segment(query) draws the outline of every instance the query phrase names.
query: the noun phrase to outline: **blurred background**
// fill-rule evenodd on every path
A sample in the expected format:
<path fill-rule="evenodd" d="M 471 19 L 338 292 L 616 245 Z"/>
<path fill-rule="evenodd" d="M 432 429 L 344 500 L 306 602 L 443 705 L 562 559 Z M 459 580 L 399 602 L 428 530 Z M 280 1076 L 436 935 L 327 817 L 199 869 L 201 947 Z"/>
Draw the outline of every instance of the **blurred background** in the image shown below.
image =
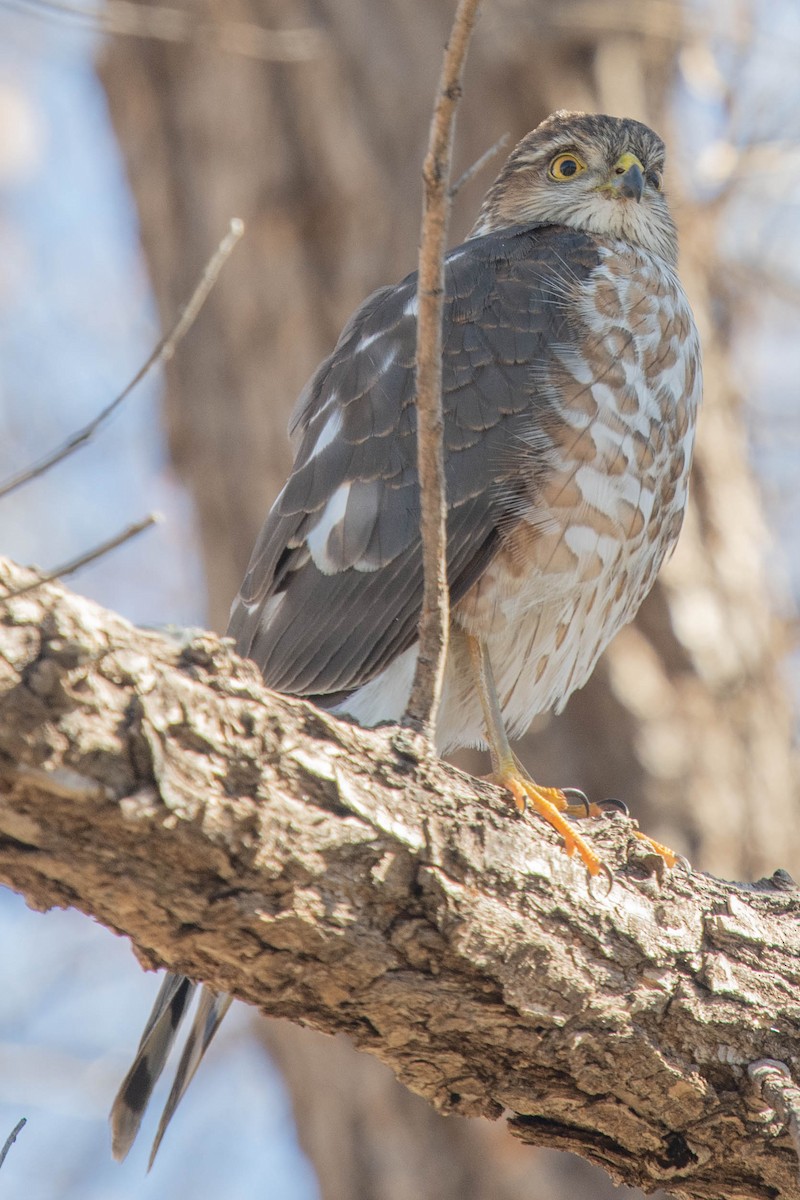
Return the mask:
<path fill-rule="evenodd" d="M 177 0 L 169 6 L 138 1 L 0 0 L 0 478 L 7 477 L 78 429 L 122 388 L 175 317 L 233 216 L 244 218 L 248 232 L 165 375 L 143 384 L 88 448 L 0 503 L 0 550 L 20 560 L 51 568 L 157 508 L 166 521 L 74 578 L 72 585 L 137 622 L 224 625 L 255 535 L 289 465 L 286 420 L 299 389 L 365 294 L 414 268 L 420 208 L 420 170 L 434 89 L 455 0 Z M 667 185 L 682 236 L 681 269 L 704 342 L 706 390 L 689 513 L 679 547 L 637 620 L 612 645 L 591 681 L 558 719 L 544 718 L 520 750 L 539 778 L 625 798 L 648 831 L 686 854 L 695 866 L 734 879 L 756 878 L 781 866 L 800 877 L 796 735 L 800 661 L 794 653 L 800 576 L 800 417 L 796 396 L 800 359 L 800 8 L 791 0 L 486 0 L 470 53 L 456 144 L 456 175 L 507 131 L 514 142 L 556 107 L 596 110 L 643 119 L 668 140 Z M 344 1200 L 599 1200 L 619 1194 L 605 1176 L 577 1159 L 518 1145 L 500 1125 L 438 1117 L 379 1065 L 338 1041 L 268 1021 L 236 1005 L 174 1122 L 151 1175 L 144 1173 L 155 1112 L 125 1165 L 111 1162 L 105 1115 L 138 1040 L 158 982 L 139 968 L 127 944 L 75 913 L 32 914 L 18 896 L 0 892 L 0 1144 L 21 1116 L 29 1118 L 0 1175 L 2 1197 L 121 1200 L 172 1196 Z M 451 242 L 466 234 L 499 159 L 457 196 Z"/>

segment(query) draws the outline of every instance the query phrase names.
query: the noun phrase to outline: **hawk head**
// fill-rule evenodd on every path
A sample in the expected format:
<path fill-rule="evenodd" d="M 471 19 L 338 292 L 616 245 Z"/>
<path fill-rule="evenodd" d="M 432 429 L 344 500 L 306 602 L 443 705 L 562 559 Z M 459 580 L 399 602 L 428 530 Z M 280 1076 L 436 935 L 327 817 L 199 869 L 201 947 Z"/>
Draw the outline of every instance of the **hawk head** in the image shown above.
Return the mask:
<path fill-rule="evenodd" d="M 471 236 L 478 236 L 513 226 L 539 223 L 569 226 L 598 236 L 624 240 L 660 256 L 669 263 L 675 263 L 677 252 L 676 230 L 661 188 L 665 153 L 664 142 L 642 122 L 596 114 L 574 113 L 561 110 L 551 115 L 517 145 L 486 197 Z"/>

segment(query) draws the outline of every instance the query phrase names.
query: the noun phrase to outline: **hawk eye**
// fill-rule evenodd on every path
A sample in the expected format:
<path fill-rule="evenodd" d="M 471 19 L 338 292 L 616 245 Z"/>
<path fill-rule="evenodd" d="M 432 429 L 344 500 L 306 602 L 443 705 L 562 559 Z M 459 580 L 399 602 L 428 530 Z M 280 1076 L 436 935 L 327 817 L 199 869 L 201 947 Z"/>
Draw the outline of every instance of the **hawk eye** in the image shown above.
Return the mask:
<path fill-rule="evenodd" d="M 565 181 L 577 175 L 586 169 L 585 165 L 574 153 L 561 153 L 554 158 L 549 165 L 548 174 L 550 178 L 559 181 Z"/>
<path fill-rule="evenodd" d="M 660 171 L 654 170 L 646 172 L 646 182 L 656 190 L 660 190 L 662 183 L 662 176 Z"/>

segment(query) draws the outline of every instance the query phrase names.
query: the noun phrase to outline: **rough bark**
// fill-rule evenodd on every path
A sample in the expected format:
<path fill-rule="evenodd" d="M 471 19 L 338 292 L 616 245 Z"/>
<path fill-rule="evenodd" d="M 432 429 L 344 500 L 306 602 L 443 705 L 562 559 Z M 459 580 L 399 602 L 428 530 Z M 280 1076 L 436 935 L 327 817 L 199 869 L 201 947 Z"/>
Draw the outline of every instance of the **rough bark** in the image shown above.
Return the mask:
<path fill-rule="evenodd" d="M 630 827 L 624 818 L 597 822 L 591 834 L 616 873 L 610 894 L 588 892 L 581 867 L 566 858 L 553 834 L 535 822 L 515 820 L 499 792 L 433 757 L 422 739 L 395 726 L 369 732 L 341 723 L 301 702 L 267 692 L 254 668 L 208 634 L 176 646 L 50 584 L 4 603 L 0 631 L 1 878 L 38 906 L 73 905 L 131 937 L 144 963 L 169 965 L 282 1017 L 347 1036 L 385 1061 L 405 1084 L 445 1112 L 505 1119 L 522 1141 L 577 1150 L 625 1182 L 696 1198 L 798 1197 L 797 1158 L 789 1138 L 755 1098 L 746 1068 L 766 1056 L 800 1070 L 800 897 L 784 876 L 740 886 L 677 870 L 659 877 L 651 858 L 630 852 Z M 0 578 L 11 591 L 30 581 L 31 574 L 4 562 Z"/>
<path fill-rule="evenodd" d="M 333 1038 L 282 1020 L 259 1020 L 256 1032 L 280 1070 L 290 1092 L 297 1117 L 300 1143 L 312 1162 L 326 1164 L 322 1191 L 327 1200 L 345 1200 L 376 1195 L 382 1200 L 407 1200 L 411 1197 L 435 1200 L 451 1196 L 461 1200 L 535 1200 L 561 1200 L 562 1192 L 553 1186 L 553 1171 L 547 1172 L 548 1160 L 563 1163 L 565 1155 L 526 1146 L 508 1135 L 504 1123 L 437 1113 L 427 1101 L 401 1084 L 388 1066 L 369 1054 L 354 1050 L 351 1040 L 343 1034 Z M 587 1175 L 608 1178 L 574 1155 L 568 1159 Z M 563 1199 L 574 1200 L 577 1191 L 573 1188 Z M 339 1154 L 331 1153 L 331 1146 L 339 1147 Z"/>

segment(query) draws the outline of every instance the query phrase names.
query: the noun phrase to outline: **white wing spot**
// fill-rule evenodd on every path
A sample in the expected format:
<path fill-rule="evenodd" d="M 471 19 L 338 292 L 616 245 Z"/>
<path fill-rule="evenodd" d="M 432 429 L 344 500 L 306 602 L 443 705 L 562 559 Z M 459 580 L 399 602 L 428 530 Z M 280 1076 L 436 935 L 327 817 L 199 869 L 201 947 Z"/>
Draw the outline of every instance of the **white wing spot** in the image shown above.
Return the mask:
<path fill-rule="evenodd" d="M 329 499 L 313 527 L 307 536 L 306 542 L 316 567 L 325 574 L 334 574 L 337 568 L 335 563 L 330 557 L 327 550 L 328 539 L 334 527 L 344 519 L 351 486 L 349 482 L 340 485 Z"/>
<path fill-rule="evenodd" d="M 286 599 L 286 592 L 281 592 L 270 597 L 264 604 L 260 619 L 260 624 L 262 628 L 267 629 L 276 618 Z M 258 605 L 248 605 L 248 610 L 250 611 Z"/>
<path fill-rule="evenodd" d="M 341 410 L 337 410 L 330 415 L 323 426 L 309 455 L 309 461 L 320 454 L 329 445 L 337 438 L 343 425 Z"/>
<path fill-rule="evenodd" d="M 257 600 L 250 602 L 246 601 L 241 595 L 237 595 L 232 602 L 230 609 L 230 618 L 232 619 L 237 609 L 242 608 L 250 615 L 259 608 L 259 601 Z"/>
<path fill-rule="evenodd" d="M 416 292 L 413 292 L 403 307 L 403 313 L 405 316 L 416 317 L 418 314 L 418 305 Z"/>
<path fill-rule="evenodd" d="M 362 353 L 381 337 L 382 337 L 385 331 L 380 329 L 379 331 L 363 336 L 354 348 L 354 354 Z"/>

